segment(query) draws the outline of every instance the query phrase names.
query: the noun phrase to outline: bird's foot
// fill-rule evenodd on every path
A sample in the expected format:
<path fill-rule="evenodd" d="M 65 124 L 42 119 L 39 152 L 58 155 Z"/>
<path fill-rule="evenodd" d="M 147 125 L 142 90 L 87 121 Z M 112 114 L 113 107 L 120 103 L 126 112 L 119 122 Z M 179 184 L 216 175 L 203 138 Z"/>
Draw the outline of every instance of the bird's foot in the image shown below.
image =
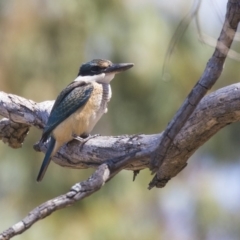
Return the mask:
<path fill-rule="evenodd" d="M 95 138 L 96 137 L 100 136 L 100 134 L 89 135 L 86 137 L 82 137 L 78 136 L 75 134 L 73 134 L 73 138 L 79 141 L 80 141 L 80 149 L 81 151 L 85 143 L 91 139 Z"/>

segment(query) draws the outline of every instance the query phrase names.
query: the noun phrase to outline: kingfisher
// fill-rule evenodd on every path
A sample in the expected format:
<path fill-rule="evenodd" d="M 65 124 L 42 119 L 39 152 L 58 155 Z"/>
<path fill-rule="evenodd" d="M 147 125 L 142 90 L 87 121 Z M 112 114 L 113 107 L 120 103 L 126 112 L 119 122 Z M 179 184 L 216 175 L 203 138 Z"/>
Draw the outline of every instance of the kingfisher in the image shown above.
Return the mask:
<path fill-rule="evenodd" d="M 79 70 L 77 78 L 64 89 L 62 91 L 58 96 L 52 108 L 46 125 L 43 132 L 40 142 L 44 143 L 50 138 L 48 147 L 37 178 L 38 183 L 42 180 L 52 157 L 56 154 L 59 148 L 63 145 L 74 139 L 87 139 L 90 133 L 95 125 L 104 113 L 107 113 L 107 106 L 112 94 L 110 83 L 116 74 L 129 69 L 135 65 L 132 63 L 112 63 L 111 61 L 102 59 L 93 59 L 95 60 L 82 64 Z"/>

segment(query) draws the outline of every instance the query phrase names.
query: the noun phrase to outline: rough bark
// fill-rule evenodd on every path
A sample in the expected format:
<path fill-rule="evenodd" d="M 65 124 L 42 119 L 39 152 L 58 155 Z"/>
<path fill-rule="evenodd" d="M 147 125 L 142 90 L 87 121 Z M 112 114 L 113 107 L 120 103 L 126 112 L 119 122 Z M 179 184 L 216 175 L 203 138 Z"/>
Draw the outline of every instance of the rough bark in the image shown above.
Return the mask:
<path fill-rule="evenodd" d="M 8 143 L 9 146 L 13 148 L 19 148 L 21 147 L 24 140 L 27 135 L 29 130 L 29 126 L 25 124 L 12 122 L 8 119 L 2 119 L 0 122 L 0 141 L 1 139 L 4 143 Z"/>
<path fill-rule="evenodd" d="M 166 156 L 168 163 L 161 166 L 161 175 L 170 179 L 183 167 L 190 156 L 213 135 L 222 128 L 230 123 L 239 121 L 240 112 L 240 82 L 218 90 L 204 97 L 194 112 L 179 133 L 172 144 Z M 53 159 L 54 162 L 63 167 L 78 168 L 95 168 L 109 160 L 116 162 L 122 157 L 134 152 L 142 153 L 140 159 L 138 155 L 125 169 L 132 170 L 140 170 L 149 167 L 151 158 L 158 145 L 163 133 L 151 135 L 127 135 L 111 137 L 101 136 L 91 139 L 82 147 L 79 142 L 75 140 L 61 148 L 57 155 Z M 21 129 L 28 129 L 31 125 L 41 129 L 46 122 L 49 113 L 53 104 L 53 101 L 38 103 L 13 95 L 9 95 L 0 91 L 0 99 L 5 99 L 0 101 L 0 115 L 6 117 L 11 116 L 17 123 L 4 119 L 0 121 L 0 126 L 5 129 L 10 126 L 14 125 L 13 129 L 7 133 L 10 138 L 4 138 L 5 142 L 9 139 L 9 145 L 14 137 L 16 128 L 19 124 L 23 136 L 19 135 L 18 139 L 20 139 L 19 146 L 22 144 L 22 140 L 27 133 Z M 37 144 L 34 145 L 35 150 L 45 152 L 47 148 L 47 143 L 43 144 Z M 172 164 L 176 165 L 172 168 L 169 168 Z M 25 103 L 27 107 L 23 107 Z"/>

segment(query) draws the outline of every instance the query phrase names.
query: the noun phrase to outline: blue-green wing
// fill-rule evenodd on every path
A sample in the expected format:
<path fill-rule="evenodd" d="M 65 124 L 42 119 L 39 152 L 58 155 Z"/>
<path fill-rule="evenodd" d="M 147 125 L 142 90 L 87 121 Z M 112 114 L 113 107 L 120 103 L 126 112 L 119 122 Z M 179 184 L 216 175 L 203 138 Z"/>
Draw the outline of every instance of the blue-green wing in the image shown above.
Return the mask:
<path fill-rule="evenodd" d="M 77 82 L 73 82 L 66 87 L 59 95 L 54 104 L 49 117 L 48 120 L 47 124 L 44 129 L 41 141 L 46 141 L 55 127 L 57 126 L 68 117 L 87 102 L 90 97 L 93 90 L 93 85 L 90 83 L 75 81 Z"/>

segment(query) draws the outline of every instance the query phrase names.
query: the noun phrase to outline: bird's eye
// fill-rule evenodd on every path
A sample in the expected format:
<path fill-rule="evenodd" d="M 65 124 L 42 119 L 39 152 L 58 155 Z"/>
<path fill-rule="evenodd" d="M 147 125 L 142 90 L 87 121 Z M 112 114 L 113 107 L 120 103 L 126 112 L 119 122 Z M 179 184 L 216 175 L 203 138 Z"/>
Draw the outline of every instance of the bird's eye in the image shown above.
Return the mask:
<path fill-rule="evenodd" d="M 92 68 L 91 66 L 91 71 L 94 72 L 98 72 L 102 69 L 98 66 L 93 66 Z"/>

